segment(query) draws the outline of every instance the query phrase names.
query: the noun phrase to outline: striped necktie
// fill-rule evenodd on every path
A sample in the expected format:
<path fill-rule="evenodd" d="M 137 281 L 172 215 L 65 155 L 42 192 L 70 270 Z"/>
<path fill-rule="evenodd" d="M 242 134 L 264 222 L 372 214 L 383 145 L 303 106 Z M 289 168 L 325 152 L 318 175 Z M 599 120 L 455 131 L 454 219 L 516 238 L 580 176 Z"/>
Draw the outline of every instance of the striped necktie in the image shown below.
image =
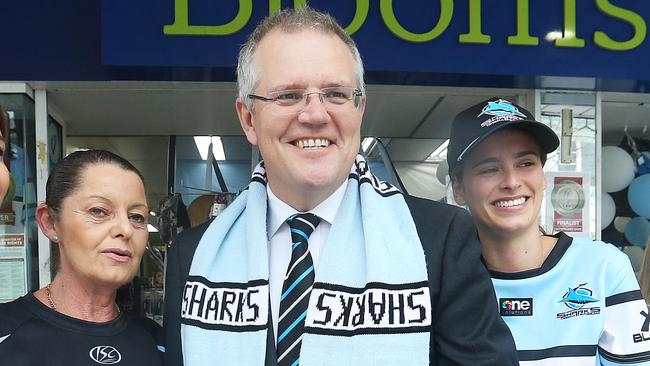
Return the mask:
<path fill-rule="evenodd" d="M 308 238 L 320 221 L 319 217 L 310 213 L 302 213 L 290 216 L 287 220 L 291 230 L 292 246 L 292 253 L 283 286 L 280 304 L 277 345 L 278 366 L 298 366 L 301 344 L 309 300 L 309 296 L 314 282 L 314 268 L 313 261 L 308 249 Z"/>

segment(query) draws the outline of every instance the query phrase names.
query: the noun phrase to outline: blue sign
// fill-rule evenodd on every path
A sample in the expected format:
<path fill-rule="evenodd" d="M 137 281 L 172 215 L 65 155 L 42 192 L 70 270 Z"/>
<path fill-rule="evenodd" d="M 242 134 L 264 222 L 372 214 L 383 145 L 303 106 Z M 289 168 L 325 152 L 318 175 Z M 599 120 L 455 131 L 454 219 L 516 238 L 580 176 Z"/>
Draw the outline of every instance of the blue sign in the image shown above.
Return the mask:
<path fill-rule="evenodd" d="M 650 80 L 650 72 L 646 60 L 650 59 L 650 41 L 647 37 L 647 23 L 650 19 L 650 2 L 646 0 L 578 0 L 514 1 L 449 0 L 427 1 L 366 0 L 311 0 L 309 6 L 332 13 L 357 42 L 367 70 L 382 71 L 503 75 L 522 75 L 575 76 L 619 79 Z M 305 0 L 158 0 L 102 0 L 101 63 L 106 66 L 234 67 L 239 47 L 261 19 L 281 7 L 304 5 Z"/>

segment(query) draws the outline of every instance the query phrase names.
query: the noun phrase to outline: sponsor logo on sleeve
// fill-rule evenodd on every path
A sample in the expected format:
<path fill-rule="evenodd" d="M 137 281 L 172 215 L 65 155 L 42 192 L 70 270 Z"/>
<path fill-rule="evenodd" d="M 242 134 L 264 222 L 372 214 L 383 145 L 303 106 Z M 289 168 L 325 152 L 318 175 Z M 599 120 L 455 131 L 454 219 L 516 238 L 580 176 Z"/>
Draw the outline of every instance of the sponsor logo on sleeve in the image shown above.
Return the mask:
<path fill-rule="evenodd" d="M 568 291 L 564 294 L 559 302 L 567 306 L 571 310 L 569 311 L 557 314 L 557 318 L 562 320 L 572 318 L 578 316 L 596 315 L 600 314 L 601 309 L 597 306 L 590 307 L 589 304 L 596 303 L 601 301 L 593 296 L 593 291 L 586 287 L 587 283 L 583 283 L 573 288 L 568 288 Z"/>
<path fill-rule="evenodd" d="M 119 363 L 121 360 L 121 355 L 119 351 L 115 347 L 111 346 L 96 346 L 89 351 L 89 355 L 92 360 L 99 364 L 106 365 L 111 365 Z"/>
<path fill-rule="evenodd" d="M 182 323 L 209 329 L 236 331 L 256 331 L 266 328 L 268 319 L 268 300 L 269 296 L 268 281 L 264 280 L 256 280 L 245 283 L 216 283 L 199 276 L 190 276 L 184 287 L 181 311 L 181 319 Z"/>
<path fill-rule="evenodd" d="M 430 331 L 432 312 L 428 282 L 393 285 L 378 283 L 369 283 L 363 288 L 354 288 L 343 286 L 316 283 L 311 293 L 310 306 L 305 325 L 305 331 L 309 333 L 349 336 L 363 334 L 413 333 Z"/>
<path fill-rule="evenodd" d="M 501 316 L 533 316 L 533 298 L 499 298 L 500 312 Z"/>
<path fill-rule="evenodd" d="M 650 329 L 650 316 L 646 311 L 642 311 L 639 313 L 643 318 L 642 325 L 639 333 L 637 333 L 633 334 L 633 339 L 634 343 L 638 343 L 648 341 L 650 341 L 650 334 L 649 336 L 648 332 Z"/>

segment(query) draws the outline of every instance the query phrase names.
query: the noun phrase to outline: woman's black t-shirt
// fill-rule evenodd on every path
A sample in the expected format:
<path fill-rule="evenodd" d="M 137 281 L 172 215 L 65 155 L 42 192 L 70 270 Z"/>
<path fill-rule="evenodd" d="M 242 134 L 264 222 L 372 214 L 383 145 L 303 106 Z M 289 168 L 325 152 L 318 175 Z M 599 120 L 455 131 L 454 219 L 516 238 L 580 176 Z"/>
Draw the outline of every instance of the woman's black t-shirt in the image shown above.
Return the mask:
<path fill-rule="evenodd" d="M 162 365 L 162 357 L 164 350 L 161 327 L 152 320 L 145 318 L 131 318 L 123 314 L 114 320 L 106 323 L 97 323 L 85 321 L 63 315 L 45 306 L 30 293 L 9 303 L 0 304 L 0 364 L 13 366 L 42 365 L 56 366 L 83 365 L 152 366 Z"/>

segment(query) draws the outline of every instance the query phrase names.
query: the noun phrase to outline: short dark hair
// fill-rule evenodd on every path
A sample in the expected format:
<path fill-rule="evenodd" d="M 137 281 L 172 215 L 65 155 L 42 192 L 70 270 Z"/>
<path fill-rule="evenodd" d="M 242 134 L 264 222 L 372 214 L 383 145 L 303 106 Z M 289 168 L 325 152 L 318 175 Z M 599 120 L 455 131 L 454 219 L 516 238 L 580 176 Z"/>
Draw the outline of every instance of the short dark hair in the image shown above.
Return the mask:
<path fill-rule="evenodd" d="M 140 171 L 136 168 L 128 161 L 120 156 L 105 150 L 80 150 L 70 154 L 60 161 L 54 168 L 47 179 L 46 188 L 46 197 L 45 201 L 46 205 L 56 213 L 61 209 L 63 201 L 75 191 L 80 186 L 80 177 L 83 171 L 92 165 L 101 164 L 113 164 L 125 170 L 137 174 L 144 185 L 144 179 Z"/>

